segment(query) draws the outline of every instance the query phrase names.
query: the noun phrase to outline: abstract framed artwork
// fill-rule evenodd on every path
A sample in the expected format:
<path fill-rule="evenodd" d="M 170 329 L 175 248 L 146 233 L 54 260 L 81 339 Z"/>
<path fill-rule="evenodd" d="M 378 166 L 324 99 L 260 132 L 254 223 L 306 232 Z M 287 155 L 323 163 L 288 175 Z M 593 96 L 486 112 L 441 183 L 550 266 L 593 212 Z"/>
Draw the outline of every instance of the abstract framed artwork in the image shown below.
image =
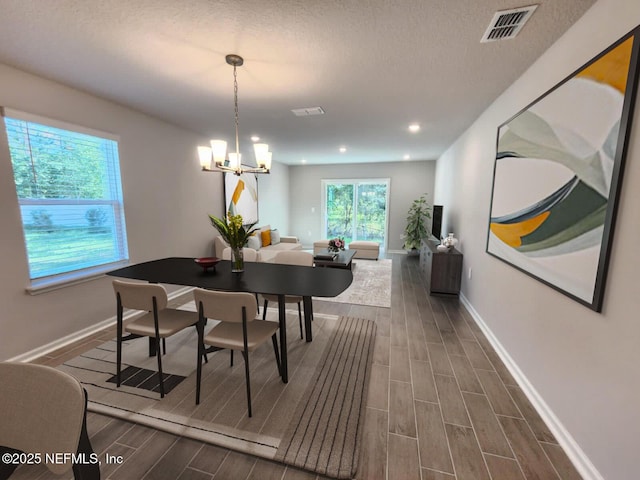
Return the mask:
<path fill-rule="evenodd" d="M 638 63 L 640 31 L 637 27 L 513 117 L 498 128 L 498 134 L 487 245 L 487 253 L 509 264 L 597 312 L 601 311 L 615 220 L 624 167 L 626 150 L 638 85 Z"/>
<path fill-rule="evenodd" d="M 225 203 L 227 211 L 233 215 L 242 215 L 244 225 L 258 223 L 258 196 L 257 175 L 250 173 L 245 173 L 239 176 L 232 173 L 224 173 L 224 180 Z"/>

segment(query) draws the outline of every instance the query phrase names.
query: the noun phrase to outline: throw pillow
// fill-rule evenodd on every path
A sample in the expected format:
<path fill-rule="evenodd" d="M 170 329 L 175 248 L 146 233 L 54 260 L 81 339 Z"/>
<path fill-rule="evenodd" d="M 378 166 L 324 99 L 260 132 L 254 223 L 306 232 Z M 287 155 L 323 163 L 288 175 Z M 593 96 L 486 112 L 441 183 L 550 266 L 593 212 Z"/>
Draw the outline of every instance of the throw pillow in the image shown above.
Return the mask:
<path fill-rule="evenodd" d="M 271 244 L 274 245 L 279 244 L 280 242 L 280 235 L 278 230 L 277 229 L 273 229 L 272 231 L 271 229 Z"/>
<path fill-rule="evenodd" d="M 260 241 L 260 240 L 257 235 L 252 235 L 248 238 L 247 247 L 249 248 L 256 249 L 254 250 L 259 250 L 261 246 Z"/>
<path fill-rule="evenodd" d="M 269 230 L 268 230 L 261 231 L 262 246 L 265 247 L 271 244 L 271 231 Z"/>

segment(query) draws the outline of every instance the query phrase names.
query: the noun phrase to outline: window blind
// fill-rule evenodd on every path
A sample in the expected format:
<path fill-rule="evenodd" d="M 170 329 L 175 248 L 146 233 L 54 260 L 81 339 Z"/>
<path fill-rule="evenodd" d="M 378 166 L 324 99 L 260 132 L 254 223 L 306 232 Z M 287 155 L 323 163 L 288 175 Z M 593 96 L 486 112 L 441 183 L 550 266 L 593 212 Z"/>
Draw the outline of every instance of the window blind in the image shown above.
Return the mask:
<path fill-rule="evenodd" d="M 18 200 L 20 207 L 31 280 L 35 280 L 122 261 L 128 259 L 119 163 L 117 139 L 111 135 L 11 110 L 3 110 Z"/>

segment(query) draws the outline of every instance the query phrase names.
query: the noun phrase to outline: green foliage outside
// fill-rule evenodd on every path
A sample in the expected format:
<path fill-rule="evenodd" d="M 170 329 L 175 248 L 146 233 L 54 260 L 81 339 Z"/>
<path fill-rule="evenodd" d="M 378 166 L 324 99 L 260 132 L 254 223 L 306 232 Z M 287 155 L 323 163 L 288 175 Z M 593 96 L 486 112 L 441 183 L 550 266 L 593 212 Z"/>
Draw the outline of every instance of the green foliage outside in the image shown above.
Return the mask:
<path fill-rule="evenodd" d="M 117 145 L 114 141 L 74 132 L 5 117 L 6 128 L 17 195 L 23 210 L 23 219 L 25 239 L 29 260 L 31 279 L 111 262 L 120 257 L 109 221 L 109 208 L 92 206 L 90 201 L 110 199 L 108 163 L 105 158 L 111 155 L 117 156 Z M 29 205 L 37 205 L 40 200 L 47 204 L 35 210 L 29 210 Z M 78 206 L 87 202 L 87 209 L 82 219 L 82 210 L 78 211 Z"/>
<path fill-rule="evenodd" d="M 86 235 L 87 229 L 71 228 L 50 232 L 34 229 L 25 229 L 25 238 L 29 259 L 37 258 L 37 262 L 30 262 L 30 278 L 35 278 L 76 269 L 98 265 L 112 261 L 116 258 L 118 252 L 110 229 L 105 229 L 101 233 Z M 60 249 L 72 250 L 73 255 L 65 256 L 60 256 Z"/>
<path fill-rule="evenodd" d="M 31 212 L 32 223 L 28 226 L 34 229 L 47 232 L 53 232 L 53 222 L 50 215 L 47 211 L 43 209 L 39 209 Z"/>
<path fill-rule="evenodd" d="M 89 225 L 89 231 L 93 234 L 109 232 L 111 230 L 103 225 L 108 222 L 108 216 L 107 211 L 101 208 L 92 208 L 87 210 L 85 214 L 85 218 Z"/>
<path fill-rule="evenodd" d="M 327 238 L 342 237 L 348 245 L 354 238 L 354 219 L 356 228 L 355 234 L 358 240 L 365 240 L 376 241 L 383 244 L 386 224 L 386 184 L 359 184 L 357 190 L 357 196 L 354 216 L 354 184 L 336 184 L 327 185 Z"/>
<path fill-rule="evenodd" d="M 105 187 L 102 178 L 108 178 L 105 171 L 104 153 L 93 137 L 39 125 L 38 131 L 30 130 L 26 122 L 7 119 L 7 131 L 18 199 L 105 199 Z"/>

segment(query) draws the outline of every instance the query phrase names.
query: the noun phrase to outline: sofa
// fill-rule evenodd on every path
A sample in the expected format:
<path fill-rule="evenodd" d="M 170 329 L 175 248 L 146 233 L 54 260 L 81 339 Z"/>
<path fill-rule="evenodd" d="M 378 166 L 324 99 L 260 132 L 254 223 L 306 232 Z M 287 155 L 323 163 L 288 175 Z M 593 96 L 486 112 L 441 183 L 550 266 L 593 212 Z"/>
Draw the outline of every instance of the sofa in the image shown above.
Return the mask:
<path fill-rule="evenodd" d="M 280 235 L 277 229 L 272 229 L 270 225 L 266 225 L 259 228 L 249 240 L 246 247 L 256 249 L 260 254 L 260 261 L 271 261 L 278 252 L 288 250 L 302 250 L 302 245 L 295 236 L 286 236 Z M 215 255 L 221 259 L 223 250 L 229 246 L 225 240 L 220 235 L 214 238 Z M 270 243 L 265 245 L 266 241 Z"/>

